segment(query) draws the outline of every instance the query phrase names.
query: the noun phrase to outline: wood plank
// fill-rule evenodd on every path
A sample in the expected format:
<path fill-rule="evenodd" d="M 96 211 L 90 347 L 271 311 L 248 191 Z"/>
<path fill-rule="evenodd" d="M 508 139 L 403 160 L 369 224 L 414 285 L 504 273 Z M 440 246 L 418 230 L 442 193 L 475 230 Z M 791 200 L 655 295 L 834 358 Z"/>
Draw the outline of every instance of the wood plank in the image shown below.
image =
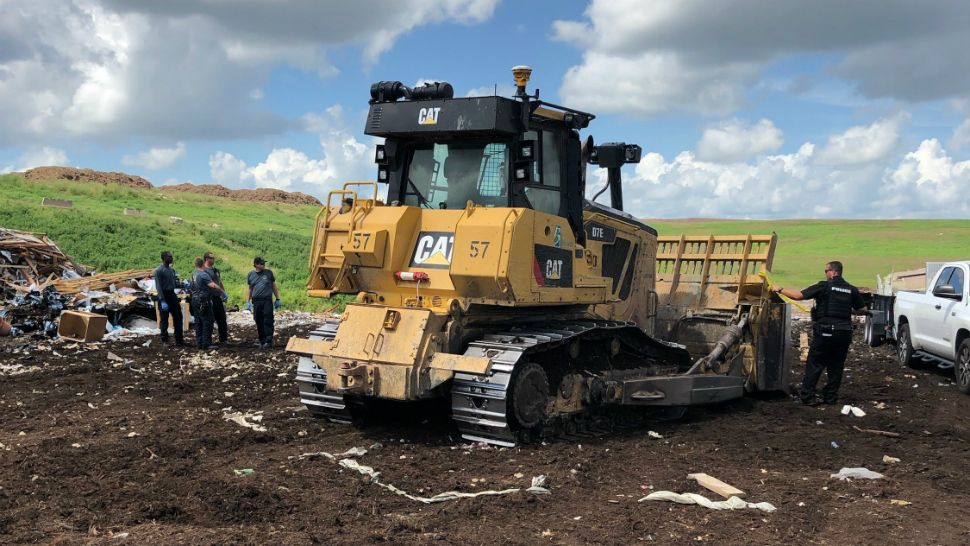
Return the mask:
<path fill-rule="evenodd" d="M 699 485 L 711 491 L 720 495 L 726 499 L 735 496 L 742 498 L 746 496 L 746 493 L 724 482 L 705 473 L 695 473 L 686 475 L 688 479 L 693 479 L 697 481 Z"/>

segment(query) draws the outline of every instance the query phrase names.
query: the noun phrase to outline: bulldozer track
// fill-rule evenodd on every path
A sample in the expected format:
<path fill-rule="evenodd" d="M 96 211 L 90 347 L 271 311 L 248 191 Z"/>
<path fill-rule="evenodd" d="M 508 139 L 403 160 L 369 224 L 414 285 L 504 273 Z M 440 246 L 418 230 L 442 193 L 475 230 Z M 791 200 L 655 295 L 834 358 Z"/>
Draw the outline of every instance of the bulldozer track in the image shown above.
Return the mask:
<path fill-rule="evenodd" d="M 485 335 L 483 339 L 470 343 L 464 355 L 491 358 L 492 364 L 487 374 L 457 373 L 451 383 L 452 417 L 464 439 L 509 447 L 545 437 L 554 437 L 568 439 L 589 438 L 621 428 L 639 426 L 641 411 L 634 413 L 633 423 L 624 422 L 622 412 L 605 412 L 592 410 L 550 416 L 539 430 L 519 430 L 510 414 L 509 398 L 517 370 L 529 359 L 540 354 L 566 347 L 573 341 L 609 337 L 635 338 L 631 333 L 635 331 L 657 350 L 647 351 L 640 343 L 641 357 L 645 360 L 662 361 L 664 350 L 677 351 L 673 345 L 650 339 L 630 323 L 609 321 L 548 322 L 542 327 L 521 327 L 502 333 Z M 661 368 L 653 367 L 641 369 L 626 367 L 625 372 L 658 372 Z M 568 353 L 561 356 L 568 361 Z"/>
<path fill-rule="evenodd" d="M 352 416 L 345 400 L 343 394 L 327 389 L 327 375 L 325 370 L 317 366 L 309 356 L 300 356 L 296 378 L 300 393 L 301 401 L 314 417 L 326 418 L 333 422 L 352 423 Z M 309 339 L 328 341 L 334 339 L 340 323 L 339 319 L 327 319 L 319 328 L 310 333 Z"/>

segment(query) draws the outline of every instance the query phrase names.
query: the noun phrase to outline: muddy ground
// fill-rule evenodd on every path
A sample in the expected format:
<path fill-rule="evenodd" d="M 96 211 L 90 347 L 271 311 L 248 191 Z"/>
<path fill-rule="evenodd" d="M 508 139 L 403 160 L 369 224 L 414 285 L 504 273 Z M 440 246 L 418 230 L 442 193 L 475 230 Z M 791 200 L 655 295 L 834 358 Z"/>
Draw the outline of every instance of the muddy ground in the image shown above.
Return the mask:
<path fill-rule="evenodd" d="M 855 343 L 842 398 L 868 412 L 863 418 L 841 416 L 838 407 L 804 408 L 783 397 L 752 399 L 689 412 L 681 421 L 658 423 L 606 437 L 504 450 L 462 443 L 446 419 L 425 419 L 394 410 L 394 418 L 356 428 L 314 420 L 298 403 L 293 378 L 295 359 L 279 350 L 257 351 L 252 328 L 236 327 L 232 346 L 209 353 L 170 348 L 145 338 L 90 347 L 46 342 L 24 354 L 21 339 L 0 341 L 0 544 L 607 544 L 970 544 L 970 397 L 959 394 L 946 371 L 900 369 L 889 347 L 870 349 Z M 637 501 L 652 489 L 710 494 L 685 477 L 690 472 L 706 472 L 747 491 L 749 501 L 773 503 L 778 511 L 745 510 L 717 512 L 696 506 Z M 521 492 L 425 505 L 394 494 L 319 455 L 299 456 L 324 451 L 337 454 L 355 446 L 369 449 L 357 462 L 381 472 L 380 480 L 416 495 L 529 487 L 531 476 L 548 475 L 548 496 Z M 887 475 L 885 480 L 840 482 L 828 476 L 842 467 L 865 467 Z M 309 324 L 283 328 L 281 338 L 308 333 Z M 247 413 L 246 422 L 266 429 L 255 431 L 225 417 Z M 852 426 L 899 433 L 899 439 L 859 431 Z M 883 463 L 884 454 L 901 459 L 898 464 Z"/>

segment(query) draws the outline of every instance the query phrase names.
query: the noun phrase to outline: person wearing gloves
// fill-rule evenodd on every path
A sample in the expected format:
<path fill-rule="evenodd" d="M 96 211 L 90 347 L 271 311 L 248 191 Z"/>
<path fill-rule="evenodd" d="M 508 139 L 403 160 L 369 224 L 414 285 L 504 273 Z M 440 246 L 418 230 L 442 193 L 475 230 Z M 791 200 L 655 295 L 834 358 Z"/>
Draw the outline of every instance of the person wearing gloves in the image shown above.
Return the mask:
<path fill-rule="evenodd" d="M 281 307 L 280 295 L 273 272 L 265 267 L 265 260 L 261 257 L 256 257 L 253 262 L 254 268 L 247 276 L 246 302 L 246 309 L 252 311 L 257 330 L 259 347 L 263 349 L 272 347 L 272 340 L 274 332 L 274 310 Z"/>
<path fill-rule="evenodd" d="M 224 303 L 228 298 L 225 292 L 206 272 L 205 261 L 199 256 L 195 261 L 196 269 L 192 276 L 191 287 L 193 313 L 195 317 L 195 326 L 198 349 L 207 349 L 211 347 L 214 318 L 212 304 L 212 298 L 219 297 Z"/>
<path fill-rule="evenodd" d="M 172 317 L 175 345 L 180 347 L 184 346 L 183 331 L 183 319 L 181 306 L 175 291 L 177 284 L 177 274 L 172 267 L 173 257 L 171 251 L 162 251 L 161 256 L 162 264 L 155 269 L 153 275 L 158 298 L 160 322 L 159 324 L 161 341 L 167 344 L 169 339 L 168 332 L 169 315 Z"/>

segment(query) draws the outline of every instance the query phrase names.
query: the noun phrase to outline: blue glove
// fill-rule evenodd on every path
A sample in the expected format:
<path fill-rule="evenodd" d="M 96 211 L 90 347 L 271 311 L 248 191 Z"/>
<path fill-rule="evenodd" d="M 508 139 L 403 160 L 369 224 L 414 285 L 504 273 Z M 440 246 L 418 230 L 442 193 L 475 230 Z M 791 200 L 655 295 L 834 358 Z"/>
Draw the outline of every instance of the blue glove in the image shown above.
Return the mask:
<path fill-rule="evenodd" d="M 227 302 L 229 298 L 227 294 L 224 291 L 222 294 L 221 292 L 220 298 L 222 301 L 223 302 Z"/>
<path fill-rule="evenodd" d="M 162 300 L 160 303 L 160 307 L 162 311 L 167 311 L 169 310 L 169 306 L 166 301 Z"/>
<path fill-rule="evenodd" d="M 280 309 L 281 307 L 281 301 L 280 299 L 276 299 L 274 303 L 274 308 L 276 309 Z"/>
<path fill-rule="evenodd" d="M 252 305 L 251 301 L 247 301 L 245 305 L 245 309 L 248 311 L 251 311 L 252 309 Z"/>

